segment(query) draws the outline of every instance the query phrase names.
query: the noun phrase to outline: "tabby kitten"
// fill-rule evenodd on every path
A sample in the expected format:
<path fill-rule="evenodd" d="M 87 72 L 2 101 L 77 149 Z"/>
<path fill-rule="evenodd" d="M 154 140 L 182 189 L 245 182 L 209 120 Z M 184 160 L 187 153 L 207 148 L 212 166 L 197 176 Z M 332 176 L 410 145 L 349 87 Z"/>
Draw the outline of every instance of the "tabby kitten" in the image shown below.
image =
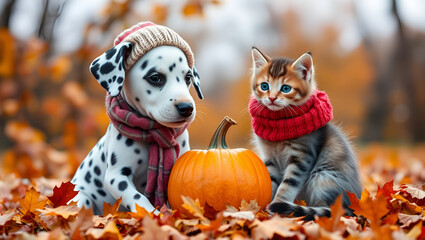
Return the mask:
<path fill-rule="evenodd" d="M 305 53 L 295 61 L 284 58 L 272 59 L 254 47 L 252 51 L 253 67 L 251 83 L 252 87 L 252 95 L 249 108 L 254 132 L 253 141 L 271 176 L 273 193 L 273 200 L 267 209 L 282 215 L 305 216 L 304 220 L 314 220 L 314 215 L 323 216 L 330 216 L 329 207 L 339 195 L 343 194 L 343 204 L 347 213 L 351 215 L 352 211 L 347 207 L 351 204 L 346 192 L 355 193 L 359 198 L 361 190 L 356 159 L 348 139 L 338 127 L 329 122 L 332 118 L 332 108 L 326 94 L 316 89 L 313 61 L 311 53 Z M 294 200 L 305 200 L 307 207 L 294 204 Z"/>

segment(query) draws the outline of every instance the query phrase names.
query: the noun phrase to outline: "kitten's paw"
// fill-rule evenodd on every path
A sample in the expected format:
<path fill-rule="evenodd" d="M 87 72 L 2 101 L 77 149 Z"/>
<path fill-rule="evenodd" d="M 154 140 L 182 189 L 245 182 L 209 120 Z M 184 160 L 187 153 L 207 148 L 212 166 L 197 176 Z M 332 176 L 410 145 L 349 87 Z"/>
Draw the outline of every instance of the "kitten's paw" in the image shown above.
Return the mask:
<path fill-rule="evenodd" d="M 286 202 L 273 202 L 269 204 L 267 208 L 268 211 L 273 213 L 284 214 L 282 215 L 290 214 L 293 209 L 292 205 L 290 203 Z"/>

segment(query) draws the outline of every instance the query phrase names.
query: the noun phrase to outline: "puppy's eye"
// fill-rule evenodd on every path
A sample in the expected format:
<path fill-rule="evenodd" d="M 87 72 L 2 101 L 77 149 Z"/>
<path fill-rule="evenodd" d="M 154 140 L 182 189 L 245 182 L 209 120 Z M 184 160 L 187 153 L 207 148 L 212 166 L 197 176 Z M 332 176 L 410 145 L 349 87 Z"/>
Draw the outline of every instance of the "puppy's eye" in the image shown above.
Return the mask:
<path fill-rule="evenodd" d="M 188 73 L 185 78 L 186 84 L 189 85 L 192 81 L 193 76 L 192 75 L 191 73 Z"/>
<path fill-rule="evenodd" d="M 159 74 L 154 74 L 150 76 L 149 75 L 148 80 L 154 83 L 159 83 L 161 82 L 161 78 L 160 78 Z"/>
<path fill-rule="evenodd" d="M 151 85 L 160 87 L 165 85 L 166 79 L 165 75 L 156 72 L 151 74 L 144 78 L 151 84 Z"/>

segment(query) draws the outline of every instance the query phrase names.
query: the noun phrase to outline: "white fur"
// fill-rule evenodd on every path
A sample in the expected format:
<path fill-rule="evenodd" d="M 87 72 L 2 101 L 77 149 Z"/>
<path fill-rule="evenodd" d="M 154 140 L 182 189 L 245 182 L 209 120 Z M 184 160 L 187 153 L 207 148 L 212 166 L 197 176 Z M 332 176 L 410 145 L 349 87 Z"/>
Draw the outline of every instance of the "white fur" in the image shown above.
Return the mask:
<path fill-rule="evenodd" d="M 111 123 L 107 131 L 83 162 L 77 171 L 72 181 L 80 193 L 71 201 L 78 201 L 79 207 L 93 208 L 96 214 L 102 214 L 103 202 L 113 204 L 117 199 L 122 198 L 122 206 L 131 211 L 136 211 L 136 204 L 151 212 L 154 208 L 147 198 L 142 194 L 146 185 L 148 165 L 149 143 L 138 141 L 133 142 L 120 134 Z M 126 74 L 124 82 L 120 85 L 115 82 L 110 83 L 106 88 L 110 93 L 115 91 L 119 88 L 126 102 L 141 114 L 147 116 L 165 126 L 173 128 L 180 127 L 194 120 L 196 112 L 195 103 L 189 91 L 191 84 L 187 85 L 185 80 L 187 73 L 193 71 L 189 67 L 184 53 L 178 48 L 170 46 L 160 46 L 149 51 L 138 60 Z M 146 78 L 146 73 L 154 67 L 156 72 L 162 74 L 166 77 L 166 84 L 161 87 L 153 86 Z M 100 83 L 107 80 L 97 69 L 109 60 L 103 54 L 92 66 L 92 72 L 99 74 L 97 79 Z M 189 150 L 189 136 L 187 130 L 177 138 L 180 148 L 180 155 Z M 180 103 L 188 103 L 193 105 L 192 115 L 184 117 L 177 111 L 176 105 Z M 123 174 L 123 168 L 132 170 L 130 175 Z M 111 163 L 112 154 L 116 157 L 116 164 Z M 127 185 L 124 191 L 120 185 Z M 94 64 L 100 65 L 93 69 Z M 175 64 L 171 71 L 169 67 Z M 147 61 L 143 70 L 142 65 Z"/>

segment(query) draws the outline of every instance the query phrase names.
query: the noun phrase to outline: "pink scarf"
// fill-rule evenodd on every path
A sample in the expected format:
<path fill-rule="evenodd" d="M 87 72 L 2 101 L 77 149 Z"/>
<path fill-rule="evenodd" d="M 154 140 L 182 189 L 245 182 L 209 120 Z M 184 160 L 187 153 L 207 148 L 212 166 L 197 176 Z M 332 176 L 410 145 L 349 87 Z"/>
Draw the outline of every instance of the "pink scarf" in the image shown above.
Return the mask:
<path fill-rule="evenodd" d="M 288 140 L 300 137 L 310 133 L 322 127 L 333 118 L 332 109 L 329 99 L 325 92 L 316 90 L 306 103 L 300 106 L 290 106 L 278 111 L 273 111 L 258 102 L 255 97 L 251 97 L 249 104 L 249 110 L 252 118 L 251 121 L 255 134 L 264 139 L 270 141 L 279 141 Z"/>
<path fill-rule="evenodd" d="M 181 135 L 188 126 L 188 124 L 181 128 L 175 129 L 166 127 L 147 117 L 142 116 L 128 105 L 120 93 L 117 97 L 112 97 L 108 94 L 106 98 L 106 102 L 107 114 L 115 128 L 123 135 L 136 141 L 141 141 L 150 143 L 149 154 L 147 183 L 144 194 L 154 206 L 161 206 L 167 202 L 167 189 L 170 172 L 175 160 L 179 156 L 180 148 L 176 138 Z"/>

